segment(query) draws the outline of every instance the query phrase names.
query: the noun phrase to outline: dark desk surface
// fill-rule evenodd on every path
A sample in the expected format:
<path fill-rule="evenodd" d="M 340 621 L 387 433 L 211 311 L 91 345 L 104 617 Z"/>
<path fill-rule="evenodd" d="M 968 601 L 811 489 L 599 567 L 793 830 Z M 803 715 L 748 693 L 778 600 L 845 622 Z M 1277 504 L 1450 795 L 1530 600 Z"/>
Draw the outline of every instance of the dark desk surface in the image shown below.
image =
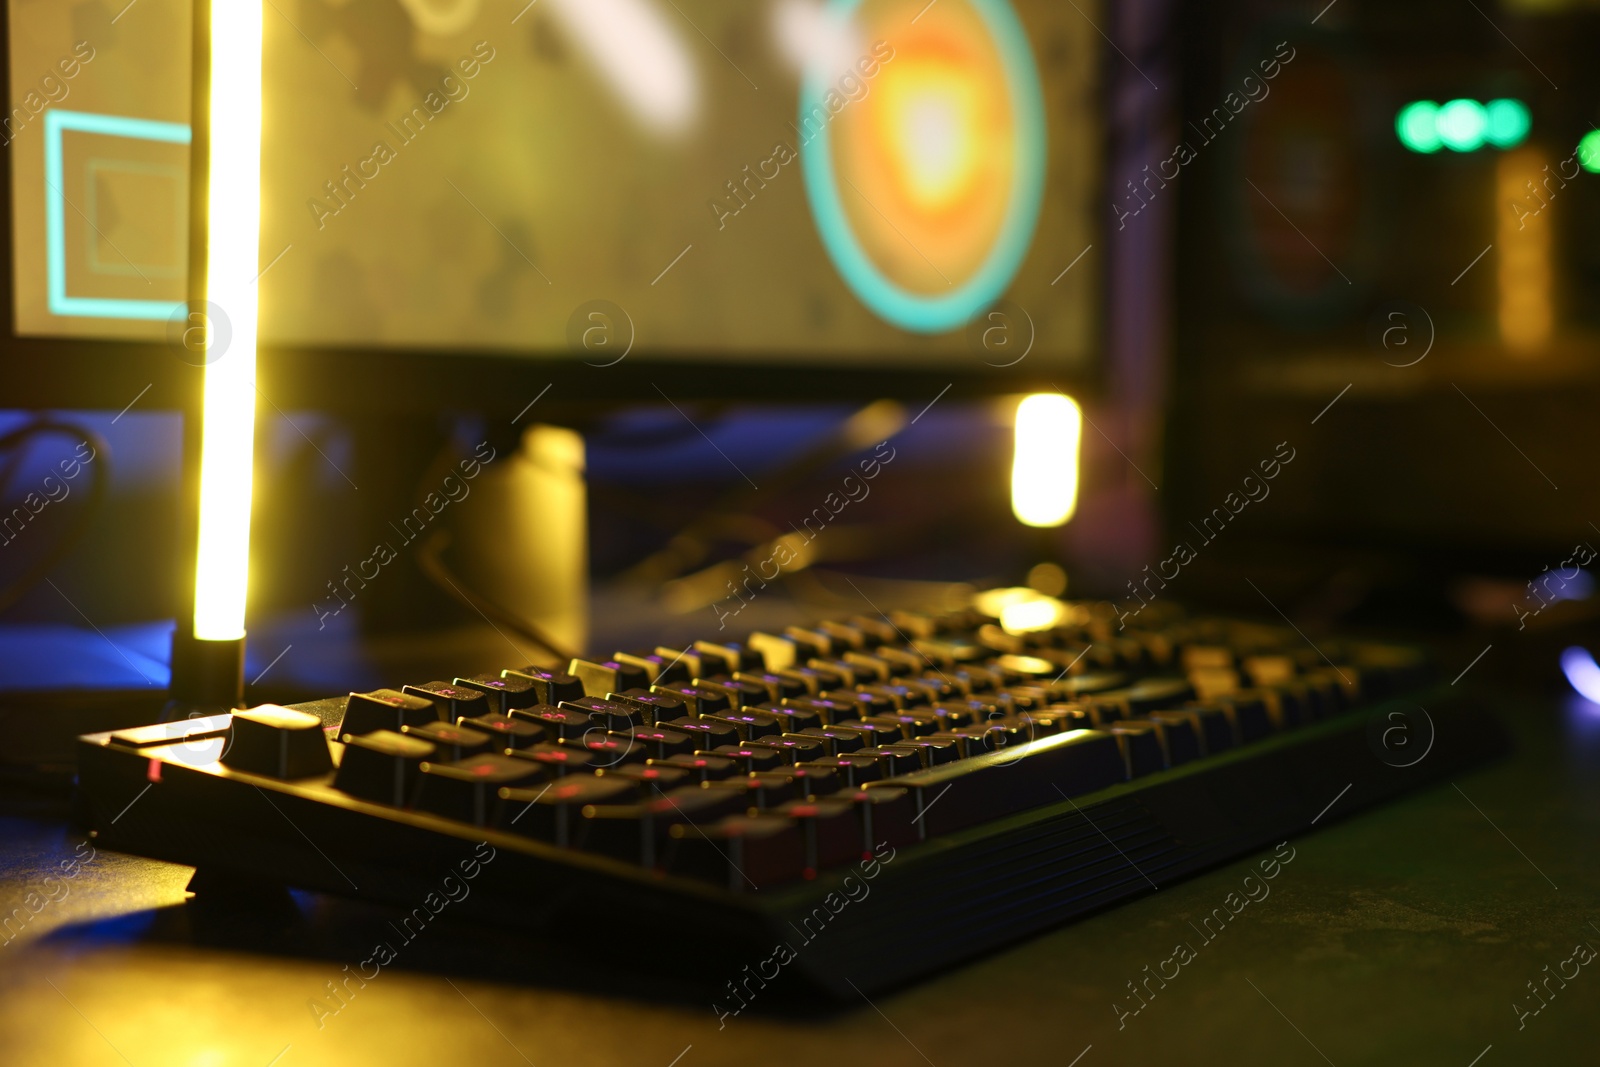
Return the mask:
<path fill-rule="evenodd" d="M 189 869 L 101 852 L 73 879 L 45 881 L 83 840 L 58 814 L 13 803 L 0 823 L 0 917 L 13 916 L 0 951 L 0 1063 L 209 1067 L 393 1063 L 673 1066 L 860 1063 L 878 1065 L 1338 1064 L 1474 1065 L 1593 1064 L 1600 1060 L 1600 965 L 1585 966 L 1520 1026 L 1514 1004 L 1537 1007 L 1526 984 L 1556 971 L 1582 940 L 1600 946 L 1600 707 L 1527 698 L 1503 704 L 1520 747 L 1511 759 L 1377 811 L 1340 822 L 1336 805 L 1317 832 L 1294 840 L 1295 856 L 1259 903 L 1252 903 L 1119 1030 L 1113 1003 L 1137 1007 L 1125 985 L 1170 956 L 1177 941 L 1200 942 L 1188 925 L 1241 886 L 1249 861 L 1230 865 L 901 991 L 819 1015 L 758 1002 L 720 1028 L 709 997 L 677 989 L 673 951 L 650 950 L 645 929 L 624 978 L 604 964 L 580 968 L 571 951 L 511 942 L 492 931 L 431 929 L 333 1015 L 327 987 L 376 940 L 386 912 L 297 893 L 295 913 L 272 927 L 205 916 L 184 901 Z M 937 930 L 885 931 L 885 952 L 901 937 L 938 937 Z M 320 1022 L 309 1003 L 320 995 L 326 1006 Z"/>

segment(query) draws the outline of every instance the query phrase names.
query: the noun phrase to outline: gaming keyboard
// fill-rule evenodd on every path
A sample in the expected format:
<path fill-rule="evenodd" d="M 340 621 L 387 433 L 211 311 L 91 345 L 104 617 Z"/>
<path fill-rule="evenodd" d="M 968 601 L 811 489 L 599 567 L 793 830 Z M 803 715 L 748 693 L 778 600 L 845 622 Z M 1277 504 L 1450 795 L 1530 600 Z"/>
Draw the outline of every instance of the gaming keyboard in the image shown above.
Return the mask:
<path fill-rule="evenodd" d="M 688 954 L 746 976 L 768 968 L 837 995 L 900 983 L 1262 847 L 1507 750 L 1503 732 L 1488 714 L 1450 686 L 1430 691 L 1426 659 L 1410 648 L 1352 642 L 1311 644 L 1294 630 L 1164 610 L 1154 623 L 1124 630 L 1110 604 L 1071 603 L 1050 629 L 1014 634 L 976 611 L 833 619 L 731 642 L 710 641 L 412 684 L 288 707 L 266 706 L 80 738 L 80 811 L 101 846 L 193 866 L 196 897 L 287 886 L 385 901 L 425 920 L 441 910 L 503 927 L 634 930 L 639 936 L 675 929 L 689 938 L 668 955 Z"/>

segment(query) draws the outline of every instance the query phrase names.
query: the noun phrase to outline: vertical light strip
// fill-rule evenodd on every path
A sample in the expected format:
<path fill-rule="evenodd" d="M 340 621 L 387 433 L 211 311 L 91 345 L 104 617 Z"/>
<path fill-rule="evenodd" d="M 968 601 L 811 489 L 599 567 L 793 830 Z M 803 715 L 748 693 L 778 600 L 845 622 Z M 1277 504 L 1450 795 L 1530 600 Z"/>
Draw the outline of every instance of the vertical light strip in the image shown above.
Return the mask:
<path fill-rule="evenodd" d="M 1532 355 L 1548 343 L 1554 327 L 1551 213 L 1566 181 L 1545 166 L 1544 158 L 1536 149 L 1524 148 L 1501 157 L 1497 163 L 1496 192 L 1498 291 L 1498 317 L 1501 339 L 1513 355 Z"/>
<path fill-rule="evenodd" d="M 208 362 L 205 370 L 194 635 L 201 640 L 237 640 L 244 636 L 252 486 L 257 324 L 256 276 L 259 269 L 262 5 L 258 0 L 211 0 L 211 25 L 209 234 L 206 285 Z"/>
<path fill-rule="evenodd" d="M 1076 402 L 1058 392 L 1027 396 L 1019 405 L 1016 412 L 1013 468 L 1011 486 L 1013 512 L 1021 523 L 1036 527 L 1052 527 L 1064 524 L 1075 511 L 1078 493 L 1082 413 Z"/>

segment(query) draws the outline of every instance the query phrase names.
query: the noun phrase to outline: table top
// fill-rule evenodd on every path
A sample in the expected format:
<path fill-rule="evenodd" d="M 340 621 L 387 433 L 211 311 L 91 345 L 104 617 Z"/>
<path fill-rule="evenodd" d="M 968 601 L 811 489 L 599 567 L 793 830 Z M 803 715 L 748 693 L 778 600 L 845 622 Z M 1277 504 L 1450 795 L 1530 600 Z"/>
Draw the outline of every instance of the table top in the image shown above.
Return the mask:
<path fill-rule="evenodd" d="M 684 987 L 673 965 L 681 950 L 662 950 L 642 928 L 630 959 L 602 958 L 488 929 L 431 928 L 364 986 L 342 969 L 364 958 L 392 911 L 296 892 L 290 913 L 257 920 L 219 917 L 185 898 L 190 869 L 93 849 L 58 805 L 7 800 L 0 832 L 0 1063 L 209 1067 L 443 1063 L 683 1067 L 850 1062 L 896 1067 L 1025 1064 L 1089 1067 L 1117 1064 L 1451 1065 L 1594 1064 L 1600 978 L 1600 860 L 1600 707 L 1577 699 L 1502 696 L 1495 702 L 1518 744 L 1509 758 L 1383 808 L 1341 820 L 1336 804 L 1314 832 L 1292 840 L 1293 861 L 1210 942 L 1189 927 L 1235 892 L 1267 850 L 922 982 L 843 1006 L 819 1007 L 782 993 L 720 1020 L 710 991 Z M 1193 949 L 1181 966 L 1173 954 L 1180 941 Z M 900 937 L 938 937 L 938 930 L 905 930 Z"/>

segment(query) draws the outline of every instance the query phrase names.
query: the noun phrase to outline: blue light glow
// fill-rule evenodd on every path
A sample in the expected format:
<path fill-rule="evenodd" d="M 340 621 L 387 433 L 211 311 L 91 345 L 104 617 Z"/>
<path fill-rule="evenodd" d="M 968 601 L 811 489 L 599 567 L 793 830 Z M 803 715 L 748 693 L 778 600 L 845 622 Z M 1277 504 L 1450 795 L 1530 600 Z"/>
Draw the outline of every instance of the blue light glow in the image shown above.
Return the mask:
<path fill-rule="evenodd" d="M 1591 702 L 1600 704 L 1600 666 L 1589 651 L 1579 646 L 1572 646 L 1563 651 L 1560 661 L 1563 672 L 1575 691 Z"/>
<path fill-rule="evenodd" d="M 181 302 L 148 300 L 77 297 L 68 295 L 66 277 L 65 210 L 63 140 L 67 131 L 181 144 L 191 144 L 191 132 L 188 125 L 127 117 L 51 109 L 45 112 L 44 136 L 47 279 L 48 308 L 52 314 L 67 316 L 167 320 L 183 306 Z"/>

